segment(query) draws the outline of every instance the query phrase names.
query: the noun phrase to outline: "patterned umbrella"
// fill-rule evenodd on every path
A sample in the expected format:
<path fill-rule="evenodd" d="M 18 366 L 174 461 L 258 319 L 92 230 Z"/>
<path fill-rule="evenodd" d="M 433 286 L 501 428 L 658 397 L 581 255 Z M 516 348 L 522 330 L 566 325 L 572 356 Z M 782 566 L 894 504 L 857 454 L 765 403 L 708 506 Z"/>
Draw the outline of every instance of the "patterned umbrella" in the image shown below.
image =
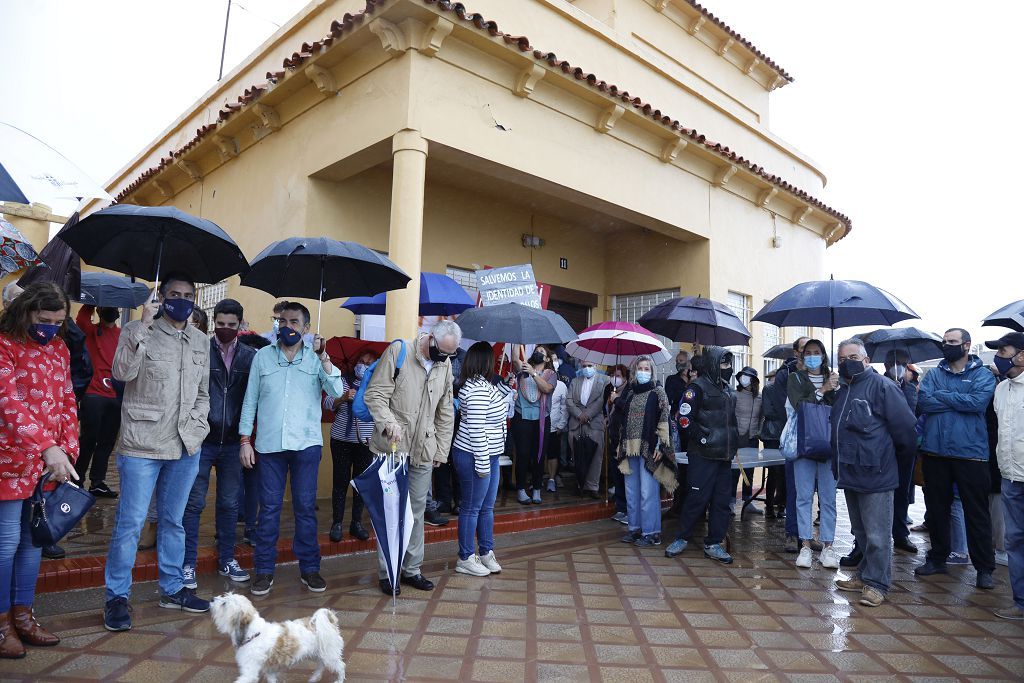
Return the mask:
<path fill-rule="evenodd" d="M 656 365 L 672 360 L 672 355 L 652 333 L 639 325 L 627 322 L 615 321 L 596 324 L 582 331 L 577 339 L 568 343 L 565 351 L 576 359 L 601 365 L 628 364 L 641 355 L 650 355 Z"/>
<path fill-rule="evenodd" d="M 25 268 L 37 265 L 41 263 L 35 250 L 29 241 L 17 228 L 7 221 L 0 219 L 0 272 L 5 276 L 19 271 Z"/>

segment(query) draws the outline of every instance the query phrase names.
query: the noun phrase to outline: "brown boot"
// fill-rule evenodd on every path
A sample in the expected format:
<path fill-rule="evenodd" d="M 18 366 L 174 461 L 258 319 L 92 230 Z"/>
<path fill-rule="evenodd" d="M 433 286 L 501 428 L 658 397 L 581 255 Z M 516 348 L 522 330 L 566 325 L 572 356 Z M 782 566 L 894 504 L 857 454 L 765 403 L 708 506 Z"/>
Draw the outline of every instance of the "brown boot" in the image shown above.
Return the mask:
<path fill-rule="evenodd" d="M 0 614 L 0 658 L 9 659 L 18 659 L 26 656 L 26 651 L 15 630 L 12 625 L 10 612 Z"/>
<path fill-rule="evenodd" d="M 157 540 L 157 523 L 147 522 L 140 536 L 140 539 L 138 545 L 138 551 L 147 550 L 155 547 Z"/>
<path fill-rule="evenodd" d="M 12 606 L 12 617 L 17 634 L 23 643 L 34 646 L 54 646 L 60 643 L 60 638 L 42 628 L 35 619 L 31 606 L 19 606 Z"/>

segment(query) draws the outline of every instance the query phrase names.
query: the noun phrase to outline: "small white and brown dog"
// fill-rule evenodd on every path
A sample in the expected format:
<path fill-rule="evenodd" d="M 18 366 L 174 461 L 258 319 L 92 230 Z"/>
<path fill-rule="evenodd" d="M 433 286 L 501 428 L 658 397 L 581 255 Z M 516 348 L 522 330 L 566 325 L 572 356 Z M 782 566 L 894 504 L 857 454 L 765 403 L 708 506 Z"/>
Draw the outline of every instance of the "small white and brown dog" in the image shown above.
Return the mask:
<path fill-rule="evenodd" d="M 211 613 L 216 630 L 230 637 L 236 651 L 236 661 L 240 670 L 236 683 L 258 682 L 262 676 L 268 683 L 275 683 L 278 673 L 305 659 L 315 660 L 318 666 L 310 679 L 311 683 L 319 681 L 325 669 L 336 674 L 336 683 L 345 681 L 345 665 L 342 658 L 344 645 L 335 613 L 325 608 L 317 610 L 310 617 L 282 622 L 269 622 L 263 619 L 249 600 L 240 594 L 228 593 L 211 600 Z"/>

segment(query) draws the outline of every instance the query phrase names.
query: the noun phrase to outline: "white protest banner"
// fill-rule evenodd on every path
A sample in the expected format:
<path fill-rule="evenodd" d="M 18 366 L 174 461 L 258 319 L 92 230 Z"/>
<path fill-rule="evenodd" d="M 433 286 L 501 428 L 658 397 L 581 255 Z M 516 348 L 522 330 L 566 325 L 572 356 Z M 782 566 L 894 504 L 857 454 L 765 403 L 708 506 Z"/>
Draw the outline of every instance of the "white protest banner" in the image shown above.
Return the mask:
<path fill-rule="evenodd" d="M 519 304 L 536 308 L 542 308 L 541 297 L 531 264 L 525 264 L 517 266 L 494 268 L 476 271 L 477 284 L 482 306 L 488 306 L 514 302 Z"/>

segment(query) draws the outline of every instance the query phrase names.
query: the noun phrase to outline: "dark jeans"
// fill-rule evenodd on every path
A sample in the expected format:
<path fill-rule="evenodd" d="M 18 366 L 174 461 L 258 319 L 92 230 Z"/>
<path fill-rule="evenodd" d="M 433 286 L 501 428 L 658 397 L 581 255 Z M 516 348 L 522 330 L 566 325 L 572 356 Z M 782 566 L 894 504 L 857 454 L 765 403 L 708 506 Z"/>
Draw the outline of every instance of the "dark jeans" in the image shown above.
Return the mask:
<path fill-rule="evenodd" d="M 863 583 L 878 590 L 884 595 L 888 593 L 891 585 L 892 567 L 892 541 L 890 530 L 892 525 L 891 516 L 893 512 L 893 492 L 861 493 L 846 490 L 845 494 L 851 527 L 857 546 L 864 554 L 859 566 L 859 577 Z"/>
<path fill-rule="evenodd" d="M 372 455 L 367 445 L 363 444 L 331 439 L 330 444 L 333 465 L 332 494 L 332 524 L 339 524 L 343 523 L 348 491 L 352 479 L 358 477 L 370 463 Z M 352 496 L 352 509 L 351 522 L 358 522 L 362 519 L 364 508 L 362 497 L 353 487 Z"/>
<path fill-rule="evenodd" d="M 784 473 L 787 484 L 786 489 L 785 508 L 786 512 L 785 527 L 785 532 L 786 536 L 799 537 L 798 523 L 796 509 L 796 493 L 795 478 L 793 466 L 793 460 L 787 460 L 784 466 Z"/>
<path fill-rule="evenodd" d="M 786 505 L 787 491 L 787 485 L 786 474 L 784 465 L 775 465 L 768 468 L 765 497 L 766 505 L 770 507 L 780 508 L 784 509 Z"/>
<path fill-rule="evenodd" d="M 219 564 L 222 565 L 234 559 L 239 493 L 243 468 L 239 459 L 239 443 L 221 445 L 203 445 L 200 455 L 199 468 L 188 499 L 182 521 L 185 533 L 184 566 L 196 566 L 200 517 L 206 505 L 211 469 L 216 466 L 216 500 L 215 523 Z"/>
<path fill-rule="evenodd" d="M 453 510 L 461 502 L 461 487 L 459 478 L 452 464 L 450 453 L 449 461 L 440 465 L 433 470 L 433 500 L 437 503 L 445 503 Z"/>
<path fill-rule="evenodd" d="M 924 490 L 928 516 L 928 528 L 931 545 L 926 558 L 936 564 L 945 564 L 950 551 L 950 525 L 953 488 L 955 483 L 963 506 L 970 558 L 976 570 L 990 572 L 994 570 L 995 564 L 988 497 L 991 487 L 989 465 L 987 461 L 968 460 L 959 458 L 925 455 L 922 464 L 926 486 Z"/>
<path fill-rule="evenodd" d="M 728 528 L 734 491 L 729 491 L 732 480 L 731 471 L 731 462 L 727 460 L 712 460 L 693 455 L 689 460 L 687 471 L 689 490 L 680 517 L 680 539 L 689 539 L 693 532 L 693 528 L 703 517 L 705 509 L 710 508 L 707 534 L 704 540 L 705 545 L 722 543 Z"/>
<path fill-rule="evenodd" d="M 892 538 L 896 541 L 901 541 L 907 539 L 910 533 L 909 527 L 906 522 L 909 508 L 912 501 L 913 484 L 912 480 L 916 457 L 916 453 L 897 457 L 899 476 L 898 485 L 894 492 L 893 499 L 894 507 L 892 525 Z"/>
<path fill-rule="evenodd" d="M 89 480 L 94 486 L 104 482 L 107 474 L 108 462 L 120 428 L 121 403 L 115 398 L 108 398 L 87 393 L 83 398 L 79 410 L 80 436 L 80 456 L 74 464 L 82 485 L 85 488 L 85 474 L 91 463 L 92 467 L 89 473 Z"/>
<path fill-rule="evenodd" d="M 626 514 L 627 512 L 626 485 L 626 480 L 625 476 L 618 467 L 618 462 L 613 459 L 610 464 L 610 477 L 615 488 L 614 502 L 616 512 Z"/>
<path fill-rule="evenodd" d="M 526 489 L 531 487 L 538 490 L 542 487 L 543 471 L 543 459 L 538 457 L 540 445 L 539 438 L 540 420 L 526 420 L 516 414 L 511 423 L 512 438 L 515 445 L 516 485 L 518 489 Z"/>
<path fill-rule="evenodd" d="M 242 484 L 239 488 L 239 498 L 238 509 L 243 520 L 246 535 L 253 541 L 258 520 L 259 502 L 259 464 L 257 463 L 251 468 L 242 468 Z"/>
<path fill-rule="evenodd" d="M 260 501 L 259 518 L 256 535 L 254 564 L 256 573 L 273 575 L 277 556 L 277 543 L 280 531 L 280 521 L 286 479 L 290 473 L 291 490 L 295 529 L 292 545 L 293 552 L 298 560 L 301 573 L 317 572 L 320 568 L 320 550 L 317 537 L 316 500 L 318 470 L 322 451 L 322 446 L 312 446 L 300 451 L 286 451 L 275 453 L 257 453 L 257 459 L 260 464 Z"/>

